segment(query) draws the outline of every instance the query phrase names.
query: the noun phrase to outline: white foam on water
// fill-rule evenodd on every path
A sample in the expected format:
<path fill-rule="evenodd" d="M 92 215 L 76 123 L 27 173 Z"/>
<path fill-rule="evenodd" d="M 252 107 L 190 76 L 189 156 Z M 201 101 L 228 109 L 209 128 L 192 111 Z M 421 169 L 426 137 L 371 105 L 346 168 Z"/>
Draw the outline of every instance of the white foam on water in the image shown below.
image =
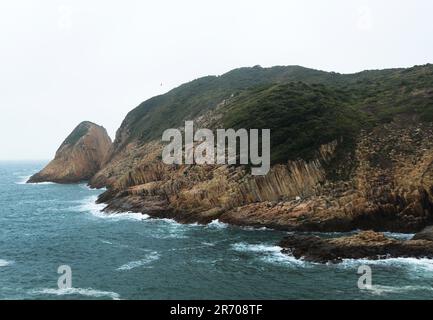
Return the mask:
<path fill-rule="evenodd" d="M 120 295 L 114 292 L 96 290 L 91 288 L 75 288 L 57 289 L 45 288 L 38 290 L 32 290 L 29 294 L 36 295 L 55 295 L 59 296 L 68 295 L 80 295 L 90 297 L 94 297 L 99 298 L 104 297 L 108 297 L 114 300 L 120 300 Z"/>
<path fill-rule="evenodd" d="M 69 209 L 79 212 L 89 212 L 94 216 L 99 218 L 115 220 L 145 220 L 149 218 L 149 215 L 145 214 L 137 213 L 133 212 L 117 213 L 107 213 L 103 212 L 104 207 L 105 209 L 105 204 L 100 204 L 96 203 L 97 199 L 97 196 L 92 196 L 79 201 L 82 203 L 79 205 Z"/>
<path fill-rule="evenodd" d="M 430 274 L 433 270 L 433 259 L 421 258 L 422 259 L 412 258 L 391 258 L 387 259 L 372 260 L 366 259 L 345 259 L 339 264 L 336 266 L 341 266 L 344 268 L 352 268 L 356 267 L 360 265 L 379 266 L 388 267 L 396 267 L 409 269 L 411 270 L 425 272 L 425 274 Z"/>
<path fill-rule="evenodd" d="M 201 242 L 203 245 L 208 246 L 215 246 L 215 243 L 205 242 Z"/>
<path fill-rule="evenodd" d="M 207 223 L 207 227 L 212 228 L 219 229 L 223 229 L 228 227 L 228 224 L 226 223 L 221 222 L 217 219 L 216 219 L 212 221 L 208 224 Z"/>
<path fill-rule="evenodd" d="M 241 243 L 236 243 L 232 245 L 233 249 L 240 252 L 276 252 L 281 250 L 281 247 L 262 244 L 250 244 L 243 242 L 239 242 Z"/>
<path fill-rule="evenodd" d="M 269 228 L 265 227 L 258 227 L 248 226 L 244 226 L 240 228 L 243 230 L 248 231 L 265 231 L 270 230 Z"/>
<path fill-rule="evenodd" d="M 94 216 L 99 217 L 97 218 L 110 219 L 115 221 L 122 220 L 133 220 L 140 221 L 145 220 L 150 218 L 150 216 L 146 214 L 138 213 L 134 212 L 114 213 L 105 213 L 101 211 L 97 212 L 92 212 Z"/>
<path fill-rule="evenodd" d="M 117 270 L 122 271 L 127 271 L 136 268 L 146 265 L 147 265 L 159 259 L 160 258 L 159 254 L 155 251 L 149 254 L 144 258 L 143 259 L 129 262 L 117 268 Z"/>
<path fill-rule="evenodd" d="M 107 189 L 105 187 L 96 189 L 97 188 L 91 188 L 87 183 L 86 183 L 79 184 L 80 187 L 86 190 L 93 191 L 98 190 L 102 191 L 106 191 Z"/>
<path fill-rule="evenodd" d="M 20 180 L 16 182 L 15 183 L 15 184 L 22 185 L 52 185 L 56 183 L 52 182 L 43 182 L 31 183 L 27 183 L 27 181 L 33 176 L 31 175 L 28 175 L 24 176 L 19 176 Z"/>
<path fill-rule="evenodd" d="M 287 264 L 294 265 L 292 264 L 306 266 L 306 262 L 302 260 L 296 258 L 292 256 L 281 252 L 282 248 L 278 246 L 273 245 L 259 244 L 250 244 L 243 242 L 232 244 L 232 248 L 236 251 L 249 253 L 260 254 L 259 258 L 264 262 L 280 264 Z"/>
<path fill-rule="evenodd" d="M 0 267 L 5 267 L 13 264 L 14 262 L 15 261 L 11 261 L 0 259 Z"/>
<path fill-rule="evenodd" d="M 399 240 L 409 240 L 413 238 L 414 234 L 395 233 L 390 232 L 386 232 L 382 233 L 387 237 L 389 238 L 393 238 Z"/>
<path fill-rule="evenodd" d="M 379 295 L 397 293 L 404 293 L 414 291 L 433 291 L 433 287 L 427 286 L 387 286 L 377 285 L 373 285 L 369 288 L 366 288 L 365 291 L 374 295 Z"/>
<path fill-rule="evenodd" d="M 169 218 L 155 218 L 151 220 L 155 222 L 163 222 L 174 226 L 177 227 L 185 228 L 190 227 L 196 227 L 203 226 L 197 223 L 184 224 L 180 223 L 173 219 Z"/>

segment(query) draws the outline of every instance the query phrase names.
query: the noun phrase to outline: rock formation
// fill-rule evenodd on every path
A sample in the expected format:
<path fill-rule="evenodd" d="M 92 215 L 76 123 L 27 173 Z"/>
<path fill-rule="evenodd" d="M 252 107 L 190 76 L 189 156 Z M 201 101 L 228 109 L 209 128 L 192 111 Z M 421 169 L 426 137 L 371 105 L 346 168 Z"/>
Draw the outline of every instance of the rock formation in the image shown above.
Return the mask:
<path fill-rule="evenodd" d="M 206 77 L 184 85 L 164 95 L 150 99 L 129 113 L 119 129 L 106 161 L 89 183 L 94 187 L 107 187 L 108 191 L 99 197 L 99 202 L 107 204 L 106 211 L 132 211 L 146 213 L 156 217 L 170 217 L 182 222 L 208 222 L 214 219 L 233 224 L 271 227 L 284 230 L 313 231 L 347 231 L 359 229 L 381 231 L 416 232 L 433 223 L 433 129 L 431 100 L 433 96 L 433 66 L 427 65 L 406 69 L 379 70 L 351 75 L 330 74 L 295 67 L 239 69 L 219 77 Z M 244 166 L 225 166 L 167 165 L 161 162 L 161 132 L 167 127 L 182 126 L 184 120 L 193 120 L 197 127 L 214 129 L 239 124 L 246 128 L 271 127 L 271 151 L 274 161 L 270 172 L 264 177 L 252 176 Z M 162 122 L 161 113 L 167 115 Z M 289 82 L 298 79 L 304 82 Z"/>
<path fill-rule="evenodd" d="M 432 174 L 433 152 L 433 125 L 429 123 L 421 124 L 409 118 L 397 119 L 393 122 L 360 134 L 352 156 L 339 166 L 340 171 L 347 168 L 350 173 L 345 179 L 334 180 L 326 170 L 334 160 L 337 141 L 321 146 L 316 158 L 309 161 L 299 160 L 273 166 L 269 174 L 263 177 L 250 176 L 245 168 L 232 166 L 168 166 L 160 162 L 161 144 L 150 143 L 140 147 L 128 149 L 128 154 L 99 172 L 96 179 L 103 173 L 111 176 L 108 190 L 99 200 L 108 204 L 107 211 L 133 211 L 146 213 L 158 217 L 174 218 L 181 222 L 209 222 L 216 218 L 227 223 L 295 231 L 349 231 L 357 229 L 402 232 L 416 232 L 433 223 Z M 120 173 L 121 177 L 113 178 Z"/>
<path fill-rule="evenodd" d="M 98 203 L 105 203 L 107 212 L 134 211 L 156 217 L 172 218 L 185 223 L 194 222 L 207 223 L 215 219 L 228 223 L 293 231 L 317 231 L 321 232 L 363 230 L 405 232 L 417 232 L 433 223 L 433 65 L 424 65 L 411 68 L 368 71 L 346 75 L 318 71 L 295 66 L 266 68 L 257 67 L 237 69 L 218 77 L 211 76 L 198 79 L 144 102 L 126 115 L 112 145 L 104 129 L 86 122 L 77 127 L 59 149 L 54 160 L 42 171 L 31 178 L 30 182 L 51 181 L 65 183 L 88 180 L 91 187 L 108 189 L 98 199 Z M 265 176 L 253 176 L 245 165 L 168 165 L 163 163 L 161 136 L 165 129 L 182 127 L 185 120 L 192 120 L 197 128 L 271 129 L 271 171 Z M 354 237 L 326 240 L 312 237 L 290 236 L 281 243 L 297 256 L 320 262 L 345 258 L 373 258 L 383 255 L 420 257 L 433 255 L 431 231 L 417 234 L 414 240 L 405 242 L 389 239 L 373 232 L 362 233 Z"/>
<path fill-rule="evenodd" d="M 340 262 L 344 259 L 378 259 L 398 257 L 433 258 L 433 242 L 425 240 L 409 240 L 405 241 L 387 238 L 382 233 L 378 233 L 371 231 L 364 231 L 352 236 L 336 238 L 324 239 L 317 236 L 294 235 L 296 234 L 286 236 L 279 244 L 283 248 L 282 252 L 292 255 L 297 258 L 309 261 L 322 263 L 333 262 Z"/>
<path fill-rule="evenodd" d="M 101 169 L 101 165 L 105 158 L 111 145 L 111 140 L 104 128 L 93 123 L 87 121 L 79 124 L 61 145 L 57 151 L 54 159 L 41 171 L 30 178 L 28 183 L 50 182 L 63 183 L 74 183 L 88 180 L 93 177 L 96 172 Z"/>

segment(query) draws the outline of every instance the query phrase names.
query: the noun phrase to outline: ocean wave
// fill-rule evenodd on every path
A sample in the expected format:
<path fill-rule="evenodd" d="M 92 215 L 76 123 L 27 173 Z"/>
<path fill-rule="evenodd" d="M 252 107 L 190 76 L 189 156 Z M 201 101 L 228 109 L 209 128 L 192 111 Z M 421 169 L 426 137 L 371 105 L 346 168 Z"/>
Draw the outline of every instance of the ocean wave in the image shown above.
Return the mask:
<path fill-rule="evenodd" d="M 243 226 L 239 228 L 243 229 L 241 230 L 250 231 L 263 231 L 272 230 L 266 227 L 261 227 L 247 226 Z"/>
<path fill-rule="evenodd" d="M 120 295 L 114 292 L 96 290 L 91 288 L 75 288 L 57 289 L 45 288 L 43 289 L 30 291 L 30 294 L 35 295 L 55 295 L 59 296 L 68 295 L 79 295 L 98 298 L 104 297 L 108 297 L 114 300 L 120 300 Z"/>
<path fill-rule="evenodd" d="M 147 265 L 159 259 L 160 257 L 158 253 L 156 252 L 152 252 L 149 254 L 144 258 L 143 259 L 129 262 L 117 268 L 117 270 L 122 271 L 126 271 L 140 267 L 144 265 Z"/>
<path fill-rule="evenodd" d="M 395 239 L 400 240 L 409 240 L 413 238 L 414 234 L 395 233 L 390 232 L 385 232 L 383 233 L 386 237 Z"/>
<path fill-rule="evenodd" d="M 212 228 L 219 229 L 223 229 L 228 227 L 228 224 L 226 223 L 221 222 L 217 219 L 214 220 L 207 224 L 207 227 Z"/>
<path fill-rule="evenodd" d="M 133 212 L 117 213 L 107 213 L 103 212 L 104 207 L 105 209 L 105 204 L 100 204 L 96 203 L 97 199 L 97 196 L 91 196 L 80 201 L 80 205 L 70 208 L 71 210 L 81 212 L 89 212 L 94 216 L 99 218 L 115 220 L 144 220 L 149 218 L 149 215 L 145 214 L 137 213 Z"/>
<path fill-rule="evenodd" d="M 428 274 L 433 271 L 433 259 L 421 258 L 422 259 L 412 258 L 390 258 L 388 259 L 371 260 L 365 259 L 344 259 L 342 263 L 337 265 L 346 268 L 353 268 L 360 265 L 378 266 L 389 267 L 394 267 L 410 269 L 416 271 L 426 272 L 424 273 Z"/>
<path fill-rule="evenodd" d="M 232 245 L 232 249 L 239 252 L 251 253 L 256 254 L 260 254 L 259 258 L 263 261 L 269 263 L 280 264 L 299 265 L 306 266 L 306 262 L 302 260 L 296 258 L 292 256 L 281 252 L 282 248 L 278 246 L 273 245 L 261 244 L 249 244 L 244 242 L 240 242 Z"/>
<path fill-rule="evenodd" d="M 215 243 L 207 242 L 201 242 L 201 244 L 203 244 L 205 246 L 215 246 Z"/>
<path fill-rule="evenodd" d="M 52 185 L 56 183 L 52 182 L 43 182 L 31 183 L 27 183 L 27 181 L 33 176 L 31 175 L 26 175 L 24 176 L 20 176 L 18 177 L 20 180 L 16 182 L 15 183 L 15 184 L 22 185 Z"/>
<path fill-rule="evenodd" d="M 370 287 L 365 289 L 365 291 L 374 295 L 379 295 L 397 293 L 404 293 L 414 291 L 433 291 L 433 287 L 429 286 L 414 286 L 410 285 L 406 286 L 387 286 L 377 285 L 373 285 Z"/>
<path fill-rule="evenodd" d="M 102 191 L 106 191 L 107 189 L 105 187 L 97 189 L 95 188 L 91 188 L 87 183 L 86 183 L 79 184 L 80 187 L 86 190 L 93 191 L 97 190 Z"/>
<path fill-rule="evenodd" d="M 10 265 L 14 263 L 14 261 L 11 261 L 0 259 L 0 267 L 5 267 Z"/>

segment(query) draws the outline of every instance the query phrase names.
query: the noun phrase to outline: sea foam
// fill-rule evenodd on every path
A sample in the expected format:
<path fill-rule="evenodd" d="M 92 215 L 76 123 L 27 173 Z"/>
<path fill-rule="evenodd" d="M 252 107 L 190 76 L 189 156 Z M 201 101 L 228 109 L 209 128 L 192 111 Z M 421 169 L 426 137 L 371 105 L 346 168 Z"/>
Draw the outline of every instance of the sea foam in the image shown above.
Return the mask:
<path fill-rule="evenodd" d="M 80 295 L 90 297 L 100 298 L 104 297 L 108 297 L 114 300 L 120 300 L 120 295 L 114 292 L 96 290 L 91 288 L 75 288 L 57 289 L 45 288 L 43 289 L 30 291 L 29 293 L 33 295 L 55 295 L 59 296 L 68 295 Z"/>
<path fill-rule="evenodd" d="M 404 286 L 387 286 L 377 285 L 373 285 L 369 288 L 366 288 L 365 291 L 374 295 L 379 295 L 397 293 L 402 293 L 414 291 L 433 291 L 433 287 L 429 286 L 410 286 L 412 285 Z"/>
<path fill-rule="evenodd" d="M 282 248 L 278 246 L 273 245 L 261 244 L 249 244 L 244 242 L 240 242 L 232 245 L 232 249 L 239 252 L 244 252 L 248 253 L 259 254 L 260 260 L 270 263 L 278 264 L 282 264 L 297 265 L 305 266 L 308 264 L 304 261 L 296 258 L 290 255 L 281 252 Z"/>
<path fill-rule="evenodd" d="M 227 225 L 229 224 L 221 222 L 217 219 L 216 219 L 212 221 L 208 224 L 207 223 L 207 227 L 212 228 L 219 229 L 223 229 L 229 226 Z"/>
<path fill-rule="evenodd" d="M 423 272 L 423 274 L 430 274 L 433 270 L 433 260 L 431 259 L 423 258 L 419 259 L 415 258 L 390 258 L 388 259 L 371 260 L 365 259 L 344 259 L 342 263 L 337 265 L 346 268 L 352 268 L 361 265 L 377 266 L 388 267 L 394 267 L 410 269 L 410 270 Z"/>
<path fill-rule="evenodd" d="M 10 265 L 14 263 L 15 262 L 11 261 L 0 259 L 0 267 L 5 267 Z"/>
<path fill-rule="evenodd" d="M 149 218 L 149 215 L 138 213 L 133 212 L 117 213 L 107 213 L 103 212 L 104 207 L 105 209 L 105 204 L 100 204 L 96 203 L 97 199 L 97 196 L 92 196 L 82 200 L 80 205 L 70 208 L 73 210 L 79 212 L 89 212 L 94 216 L 99 218 L 115 220 L 144 220 Z"/>
<path fill-rule="evenodd" d="M 117 270 L 122 271 L 127 271 L 136 268 L 146 265 L 147 265 L 159 259 L 160 258 L 159 254 L 155 251 L 150 253 L 144 258 L 139 260 L 129 262 L 119 267 Z"/>

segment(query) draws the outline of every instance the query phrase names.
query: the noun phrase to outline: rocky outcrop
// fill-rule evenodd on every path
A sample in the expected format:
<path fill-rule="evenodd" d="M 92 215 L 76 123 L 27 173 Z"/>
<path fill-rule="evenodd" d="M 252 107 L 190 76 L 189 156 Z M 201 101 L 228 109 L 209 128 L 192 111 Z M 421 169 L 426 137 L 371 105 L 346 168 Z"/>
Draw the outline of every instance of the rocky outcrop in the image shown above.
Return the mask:
<path fill-rule="evenodd" d="M 89 180 L 97 171 L 101 169 L 101 165 L 105 158 L 111 145 L 111 140 L 104 128 L 93 123 L 85 121 L 79 124 L 61 145 L 57 151 L 54 159 L 41 171 L 34 175 L 29 179 L 28 183 L 50 182 L 63 183 L 74 183 Z"/>
<path fill-rule="evenodd" d="M 425 240 L 411 240 L 405 241 L 387 238 L 382 233 L 378 233 L 371 231 L 364 231 L 352 236 L 336 238 L 326 239 L 316 236 L 294 235 L 296 234 L 286 236 L 280 243 L 283 253 L 290 254 L 297 258 L 319 263 L 336 262 L 340 262 L 344 259 L 378 259 L 398 257 L 433 258 L 433 242 Z"/>
<path fill-rule="evenodd" d="M 108 191 L 101 196 L 99 201 L 107 204 L 107 211 L 132 211 L 173 218 L 182 222 L 208 222 L 215 219 L 238 225 L 263 226 L 285 230 L 306 231 L 347 231 L 359 229 L 379 231 L 416 232 L 433 223 L 433 132 L 431 98 L 430 94 L 433 83 L 433 66 L 428 65 L 405 69 L 386 70 L 347 75 L 311 73 L 299 68 L 244 69 L 218 77 L 202 78 L 175 89 L 164 95 L 147 100 L 129 113 L 116 134 L 116 138 L 102 167 L 90 180 L 91 187 L 107 187 Z M 273 166 L 265 177 L 252 177 L 244 166 L 209 166 L 166 165 L 161 162 L 161 133 L 168 127 L 182 126 L 184 120 L 194 120 L 196 127 L 213 129 L 235 127 L 239 124 L 246 128 L 267 127 L 272 128 L 271 138 Z M 266 86 L 257 88 L 258 83 Z"/>
<path fill-rule="evenodd" d="M 132 211 L 149 213 L 149 208 L 155 208 L 149 214 L 174 218 L 181 222 L 209 222 L 214 219 L 237 225 L 246 225 L 294 231 L 349 231 L 358 229 L 379 231 L 416 232 L 433 223 L 433 173 L 433 125 L 429 123 L 419 123 L 415 118 L 395 118 L 392 123 L 381 125 L 370 131 L 361 132 L 353 153 L 338 162 L 335 158 L 339 142 L 335 141 L 321 147 L 315 159 L 308 161 L 303 160 L 291 161 L 284 165 L 275 165 L 265 177 L 252 177 L 245 168 L 238 166 L 167 166 L 160 161 L 161 145 L 155 142 L 146 144 L 139 148 L 129 147 L 121 157 L 98 173 L 96 178 L 109 177 L 100 181 L 109 182 L 109 191 L 99 200 L 108 204 L 107 211 Z M 342 178 L 335 179 L 335 171 L 348 171 Z"/>

